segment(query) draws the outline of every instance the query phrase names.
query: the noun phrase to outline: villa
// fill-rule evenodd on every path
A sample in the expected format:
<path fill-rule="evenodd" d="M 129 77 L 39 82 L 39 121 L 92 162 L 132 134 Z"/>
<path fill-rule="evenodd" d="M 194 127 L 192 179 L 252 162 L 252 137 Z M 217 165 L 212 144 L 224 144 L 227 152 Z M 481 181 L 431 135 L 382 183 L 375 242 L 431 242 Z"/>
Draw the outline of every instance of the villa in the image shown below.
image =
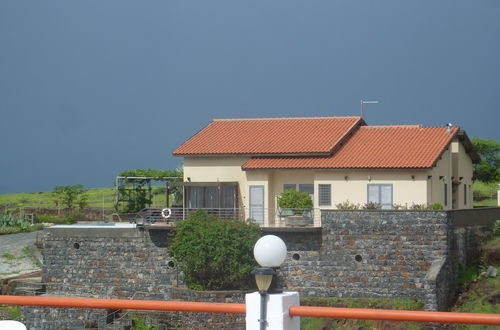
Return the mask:
<path fill-rule="evenodd" d="M 416 205 L 440 204 L 445 210 L 472 208 L 473 165 L 479 158 L 465 132 L 456 126 L 424 127 L 418 125 L 370 126 L 360 117 L 312 117 L 299 118 L 215 119 L 174 151 L 172 155 L 184 157 L 184 182 L 180 184 L 184 190 L 184 209 L 202 208 L 222 210 L 231 214 L 236 212 L 246 219 L 251 219 L 263 227 L 283 226 L 283 218 L 277 203 L 280 193 L 287 189 L 295 189 L 309 194 L 313 201 L 312 226 L 321 227 L 319 212 L 323 210 L 335 209 L 342 203 L 362 204 L 373 203 L 387 209 Z"/>

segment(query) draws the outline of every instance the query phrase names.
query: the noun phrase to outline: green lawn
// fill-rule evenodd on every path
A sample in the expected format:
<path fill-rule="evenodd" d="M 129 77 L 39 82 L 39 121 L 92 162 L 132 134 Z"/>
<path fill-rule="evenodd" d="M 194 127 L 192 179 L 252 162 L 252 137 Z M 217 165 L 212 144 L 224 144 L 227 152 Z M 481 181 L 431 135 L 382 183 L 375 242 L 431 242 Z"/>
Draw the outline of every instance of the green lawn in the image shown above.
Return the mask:
<path fill-rule="evenodd" d="M 33 192 L 29 193 L 0 194 L 0 207 L 16 207 L 39 208 L 55 208 L 54 197 L 52 192 Z M 89 207 L 102 207 L 104 198 L 104 203 L 105 207 L 113 207 L 114 203 L 114 188 L 91 188 L 87 192 Z"/>
<path fill-rule="evenodd" d="M 22 207 L 27 208 L 55 208 L 54 198 L 52 192 L 34 192 L 30 193 L 0 194 L 0 213 L 2 213 L 6 210 Z M 115 188 L 92 188 L 87 190 L 88 202 L 88 207 L 99 208 L 111 209 L 114 207 L 115 199 Z M 158 207 L 164 207 L 166 198 L 160 187 L 153 187 L 153 206 Z"/>
<path fill-rule="evenodd" d="M 487 183 L 479 181 L 475 181 L 473 185 L 474 202 L 474 206 L 497 206 L 497 192 L 499 187 L 499 183 L 495 182 Z"/>

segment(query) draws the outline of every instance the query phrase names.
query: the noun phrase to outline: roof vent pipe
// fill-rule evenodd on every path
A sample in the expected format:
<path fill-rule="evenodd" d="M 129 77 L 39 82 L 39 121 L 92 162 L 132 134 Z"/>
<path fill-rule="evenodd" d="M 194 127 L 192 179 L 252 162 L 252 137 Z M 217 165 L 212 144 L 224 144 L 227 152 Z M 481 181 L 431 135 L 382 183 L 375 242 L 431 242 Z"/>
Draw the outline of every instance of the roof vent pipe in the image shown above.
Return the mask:
<path fill-rule="evenodd" d="M 450 123 L 448 123 L 447 125 L 448 129 L 447 127 L 447 133 L 451 133 L 452 132 L 451 127 L 454 126 Z"/>

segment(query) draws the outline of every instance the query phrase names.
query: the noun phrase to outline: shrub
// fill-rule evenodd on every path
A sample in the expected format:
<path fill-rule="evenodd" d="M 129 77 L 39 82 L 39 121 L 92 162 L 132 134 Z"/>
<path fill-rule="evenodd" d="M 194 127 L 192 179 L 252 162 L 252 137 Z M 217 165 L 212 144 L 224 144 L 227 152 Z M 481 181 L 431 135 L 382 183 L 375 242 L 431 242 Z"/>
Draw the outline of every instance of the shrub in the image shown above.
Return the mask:
<path fill-rule="evenodd" d="M 490 183 L 479 181 L 475 181 L 473 184 L 473 197 L 474 201 L 479 201 L 496 197 L 496 193 L 498 189 L 498 183 L 494 182 L 490 182 Z"/>
<path fill-rule="evenodd" d="M 429 209 L 427 205 L 428 204 L 418 204 L 412 203 L 412 204 L 409 208 L 409 210 L 425 210 Z"/>
<path fill-rule="evenodd" d="M 77 214 L 68 214 L 64 216 L 64 223 L 69 224 L 73 224 L 77 222 L 77 220 L 83 217 L 84 217 L 84 215 L 80 213 L 75 213 Z"/>
<path fill-rule="evenodd" d="M 14 227 L 0 226 L 0 235 L 13 234 L 19 233 L 23 231 L 18 227 Z"/>
<path fill-rule="evenodd" d="M 252 279 L 250 272 L 256 265 L 253 256 L 253 248 L 255 243 L 260 236 L 260 231 L 258 226 L 235 220 L 224 220 L 212 215 L 208 215 L 204 210 L 199 210 L 190 214 L 187 219 L 178 223 L 173 238 L 170 251 L 172 255 L 177 261 L 179 269 L 184 273 L 184 277 L 189 288 L 197 290 L 226 290 L 251 288 Z"/>
<path fill-rule="evenodd" d="M 281 193 L 278 201 L 278 205 L 280 208 L 295 209 L 310 209 L 314 206 L 310 195 L 306 192 L 300 192 L 296 190 L 290 189 L 291 190 L 286 190 Z"/>
<path fill-rule="evenodd" d="M 496 220 L 493 226 L 492 230 L 492 234 L 495 236 L 500 236 L 500 220 Z"/>
<path fill-rule="evenodd" d="M 443 210 L 444 208 L 442 204 L 438 203 L 433 203 L 435 204 L 430 205 L 430 209 L 435 210 Z"/>
<path fill-rule="evenodd" d="M 348 200 L 345 201 L 341 203 L 337 204 L 336 203 L 336 208 L 342 210 L 356 210 L 360 208 L 360 205 L 358 204 L 352 203 Z"/>
<path fill-rule="evenodd" d="M 382 206 L 380 204 L 373 202 L 367 202 L 361 206 L 361 209 L 368 210 L 375 210 L 382 209 Z"/>
<path fill-rule="evenodd" d="M 74 214 L 66 215 L 63 217 L 59 217 L 47 214 L 39 214 L 41 215 L 37 215 L 37 222 L 43 223 L 64 224 L 71 224 L 76 223 L 76 218 L 80 215 L 78 214 Z"/>
<path fill-rule="evenodd" d="M 31 224 L 23 219 L 25 218 L 13 216 L 11 213 L 0 214 L 0 226 L 11 227 L 18 227 L 22 230 L 20 231 L 25 231 L 30 225 Z"/>
<path fill-rule="evenodd" d="M 36 218 L 38 223 L 60 223 L 61 221 L 61 219 L 55 216 L 47 214 L 37 214 Z"/>

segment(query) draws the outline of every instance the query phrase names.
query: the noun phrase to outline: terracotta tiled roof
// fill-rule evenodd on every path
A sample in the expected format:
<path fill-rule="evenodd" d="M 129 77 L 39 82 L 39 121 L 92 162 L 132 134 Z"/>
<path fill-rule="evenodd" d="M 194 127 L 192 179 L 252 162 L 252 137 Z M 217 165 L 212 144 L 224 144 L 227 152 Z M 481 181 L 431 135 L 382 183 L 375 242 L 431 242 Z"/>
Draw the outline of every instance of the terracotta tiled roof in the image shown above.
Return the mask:
<path fill-rule="evenodd" d="M 308 169 L 357 168 L 431 168 L 458 131 L 458 127 L 453 127 L 451 133 L 447 133 L 447 127 L 431 127 L 425 128 L 418 126 L 362 126 L 339 150 L 329 157 L 259 157 L 253 158 L 243 165 L 243 169 L 247 170 L 256 169 Z"/>
<path fill-rule="evenodd" d="M 317 117 L 315 118 L 273 118 L 251 119 L 217 119 L 213 121 L 174 151 L 173 155 L 224 155 L 237 154 L 260 155 L 329 155 L 334 148 L 352 131 L 365 122 L 359 117 Z"/>

